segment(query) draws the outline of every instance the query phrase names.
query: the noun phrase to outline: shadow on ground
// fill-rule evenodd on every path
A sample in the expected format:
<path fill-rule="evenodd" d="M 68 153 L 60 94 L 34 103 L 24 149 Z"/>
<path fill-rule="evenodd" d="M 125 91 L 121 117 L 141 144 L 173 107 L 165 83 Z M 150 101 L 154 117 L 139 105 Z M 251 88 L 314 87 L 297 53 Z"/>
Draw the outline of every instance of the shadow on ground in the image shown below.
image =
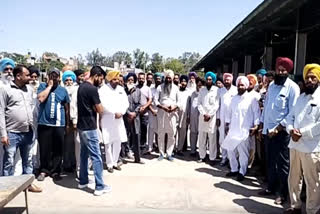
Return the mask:
<path fill-rule="evenodd" d="M 259 202 L 256 201 L 251 199 L 234 199 L 233 202 L 244 208 L 248 213 L 267 214 L 278 214 L 283 213 L 284 209 L 282 208 L 276 207 Z"/>
<path fill-rule="evenodd" d="M 73 174 L 63 174 L 62 177 L 62 179 L 58 181 L 57 180 L 53 180 L 53 182 L 57 185 L 65 188 L 74 189 L 79 189 L 78 186 L 78 182 Z M 88 193 L 92 193 L 95 191 L 89 188 L 85 188 L 81 190 L 88 192 Z"/>

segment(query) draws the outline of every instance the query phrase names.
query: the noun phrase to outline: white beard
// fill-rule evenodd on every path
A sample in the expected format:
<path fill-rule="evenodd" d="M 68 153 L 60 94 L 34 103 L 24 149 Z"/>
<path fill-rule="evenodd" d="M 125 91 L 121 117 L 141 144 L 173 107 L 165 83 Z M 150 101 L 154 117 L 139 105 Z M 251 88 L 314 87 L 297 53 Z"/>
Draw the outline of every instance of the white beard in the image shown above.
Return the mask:
<path fill-rule="evenodd" d="M 127 84 L 128 90 L 130 91 L 135 85 L 136 84 Z"/>
<path fill-rule="evenodd" d="M 13 76 L 3 75 L 2 73 L 1 77 L 1 81 L 3 84 L 4 85 L 9 85 L 11 81 L 15 80 L 14 79 Z"/>
<path fill-rule="evenodd" d="M 69 97 L 70 97 L 73 92 L 74 88 L 74 86 L 72 85 L 70 86 L 65 86 L 66 89 L 68 93 Z"/>

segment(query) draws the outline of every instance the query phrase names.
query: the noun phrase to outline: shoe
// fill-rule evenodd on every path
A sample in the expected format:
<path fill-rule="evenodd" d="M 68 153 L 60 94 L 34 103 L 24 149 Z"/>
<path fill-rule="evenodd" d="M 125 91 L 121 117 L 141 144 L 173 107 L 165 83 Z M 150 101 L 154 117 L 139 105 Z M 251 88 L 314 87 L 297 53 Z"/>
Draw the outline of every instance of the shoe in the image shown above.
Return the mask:
<path fill-rule="evenodd" d="M 54 181 L 58 181 L 62 180 L 62 178 L 60 174 L 61 173 L 53 173 L 51 176 Z"/>
<path fill-rule="evenodd" d="M 161 155 L 158 157 L 158 161 L 162 161 L 164 159 L 163 155 Z"/>
<path fill-rule="evenodd" d="M 177 150 L 176 155 L 180 156 L 184 156 L 183 152 L 182 151 L 178 151 Z"/>
<path fill-rule="evenodd" d="M 117 166 L 113 166 L 113 169 L 115 169 L 119 171 L 121 171 L 121 167 L 119 165 Z"/>
<path fill-rule="evenodd" d="M 44 181 L 46 176 L 46 173 L 40 173 L 37 179 L 39 181 Z"/>
<path fill-rule="evenodd" d="M 240 173 L 238 173 L 237 178 L 236 180 L 239 181 L 243 181 L 245 179 L 244 175 L 243 175 Z"/>
<path fill-rule="evenodd" d="M 209 163 L 210 166 L 215 166 L 216 162 L 215 160 L 210 160 Z"/>
<path fill-rule="evenodd" d="M 145 162 L 141 160 L 139 161 L 134 161 L 134 163 L 143 164 L 145 164 Z"/>
<path fill-rule="evenodd" d="M 228 172 L 226 175 L 226 177 L 233 177 L 238 175 L 240 173 L 236 172 Z"/>
<path fill-rule="evenodd" d="M 301 209 L 293 208 L 289 208 L 287 209 L 282 213 L 285 214 L 301 214 L 302 213 Z"/>
<path fill-rule="evenodd" d="M 42 192 L 42 188 L 39 187 L 34 184 L 32 184 L 28 187 L 28 191 L 31 192 L 38 193 Z"/>
<path fill-rule="evenodd" d="M 280 196 L 279 196 L 275 199 L 274 204 L 278 205 L 282 205 L 286 200 L 286 199 Z"/>
<path fill-rule="evenodd" d="M 172 162 L 173 160 L 174 162 L 174 158 L 172 156 L 168 156 L 167 159 L 167 160 Z"/>
<path fill-rule="evenodd" d="M 87 184 L 83 184 L 82 186 L 79 182 L 78 187 L 79 189 L 83 189 L 87 187 L 88 187 L 89 184 L 93 184 L 94 182 L 93 181 L 89 179 Z"/>
<path fill-rule="evenodd" d="M 200 163 L 204 163 L 205 161 L 205 160 L 200 158 L 197 162 Z"/>
<path fill-rule="evenodd" d="M 196 157 L 197 154 L 195 153 L 190 153 L 191 158 L 192 157 Z"/>
<path fill-rule="evenodd" d="M 95 190 L 94 193 L 95 196 L 100 196 L 106 193 L 110 193 L 111 191 L 111 186 L 105 185 L 105 187 L 101 190 Z"/>
<path fill-rule="evenodd" d="M 224 160 L 222 160 L 219 165 L 222 166 L 226 166 L 228 164 L 228 160 L 226 159 Z"/>
<path fill-rule="evenodd" d="M 258 195 L 263 196 L 270 196 L 275 194 L 271 191 L 267 189 L 266 189 L 264 190 L 263 190 L 259 192 L 258 191 Z"/>
<path fill-rule="evenodd" d="M 109 173 L 113 173 L 113 171 L 114 171 L 112 167 L 108 167 L 107 170 Z"/>
<path fill-rule="evenodd" d="M 123 165 L 123 161 L 119 160 L 117 164 L 118 166 L 122 166 Z"/>

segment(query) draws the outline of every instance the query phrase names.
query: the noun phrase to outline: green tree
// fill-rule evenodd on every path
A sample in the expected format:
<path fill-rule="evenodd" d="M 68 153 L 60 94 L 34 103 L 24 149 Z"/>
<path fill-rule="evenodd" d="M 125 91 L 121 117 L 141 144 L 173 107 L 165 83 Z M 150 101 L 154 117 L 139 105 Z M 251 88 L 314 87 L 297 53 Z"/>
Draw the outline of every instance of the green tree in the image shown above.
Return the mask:
<path fill-rule="evenodd" d="M 141 49 L 137 49 L 133 51 L 133 59 L 135 66 L 135 68 L 137 68 L 145 70 L 146 68 L 146 66 L 149 60 L 149 56 L 146 52 L 139 50 Z"/>
<path fill-rule="evenodd" d="M 91 52 L 87 54 L 86 58 L 88 62 L 87 64 L 90 66 L 96 66 L 94 65 L 102 66 L 104 63 L 105 58 L 100 52 L 98 48 L 95 50 L 94 50 Z"/>
<path fill-rule="evenodd" d="M 199 53 L 193 52 L 184 52 L 179 58 L 180 61 L 184 64 L 184 68 L 186 72 L 189 72 L 194 64 L 198 62 L 201 58 L 201 55 Z"/>
<path fill-rule="evenodd" d="M 164 69 L 163 55 L 162 57 L 159 53 L 155 53 L 153 54 L 152 55 L 151 59 L 151 63 L 148 67 L 148 70 L 150 70 L 154 73 L 158 72 L 162 72 Z"/>
<path fill-rule="evenodd" d="M 112 59 L 113 62 L 118 62 L 120 65 L 123 61 L 126 64 L 130 64 L 132 63 L 132 59 L 130 54 L 128 52 L 122 51 L 117 51 L 117 52 L 113 54 Z"/>
<path fill-rule="evenodd" d="M 169 58 L 166 60 L 165 67 L 166 69 L 170 69 L 176 73 L 182 74 L 185 73 L 184 67 L 183 63 L 179 60 L 174 58 Z"/>
<path fill-rule="evenodd" d="M 56 57 L 57 59 L 58 56 L 59 55 L 53 52 L 44 52 L 43 54 L 47 56 L 48 57 Z"/>

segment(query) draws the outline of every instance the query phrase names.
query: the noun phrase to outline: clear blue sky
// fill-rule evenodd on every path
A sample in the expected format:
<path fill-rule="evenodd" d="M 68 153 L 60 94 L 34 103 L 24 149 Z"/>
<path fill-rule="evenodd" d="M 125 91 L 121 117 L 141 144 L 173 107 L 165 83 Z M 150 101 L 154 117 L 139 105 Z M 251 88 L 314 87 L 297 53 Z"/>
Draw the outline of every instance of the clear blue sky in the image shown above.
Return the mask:
<path fill-rule="evenodd" d="M 43 0 L 1 0 L 0 25 L 0 51 L 24 53 L 30 51 L 39 55 L 46 51 L 53 51 L 64 57 L 69 57 L 80 53 L 84 56 L 90 51 L 97 48 L 105 55 L 110 55 L 120 49 L 131 53 L 135 48 L 139 48 L 150 53 L 158 52 L 167 57 L 177 57 L 184 51 L 194 51 L 204 55 L 257 6 L 262 0 L 143 0 L 58 0 L 51 1 Z"/>

